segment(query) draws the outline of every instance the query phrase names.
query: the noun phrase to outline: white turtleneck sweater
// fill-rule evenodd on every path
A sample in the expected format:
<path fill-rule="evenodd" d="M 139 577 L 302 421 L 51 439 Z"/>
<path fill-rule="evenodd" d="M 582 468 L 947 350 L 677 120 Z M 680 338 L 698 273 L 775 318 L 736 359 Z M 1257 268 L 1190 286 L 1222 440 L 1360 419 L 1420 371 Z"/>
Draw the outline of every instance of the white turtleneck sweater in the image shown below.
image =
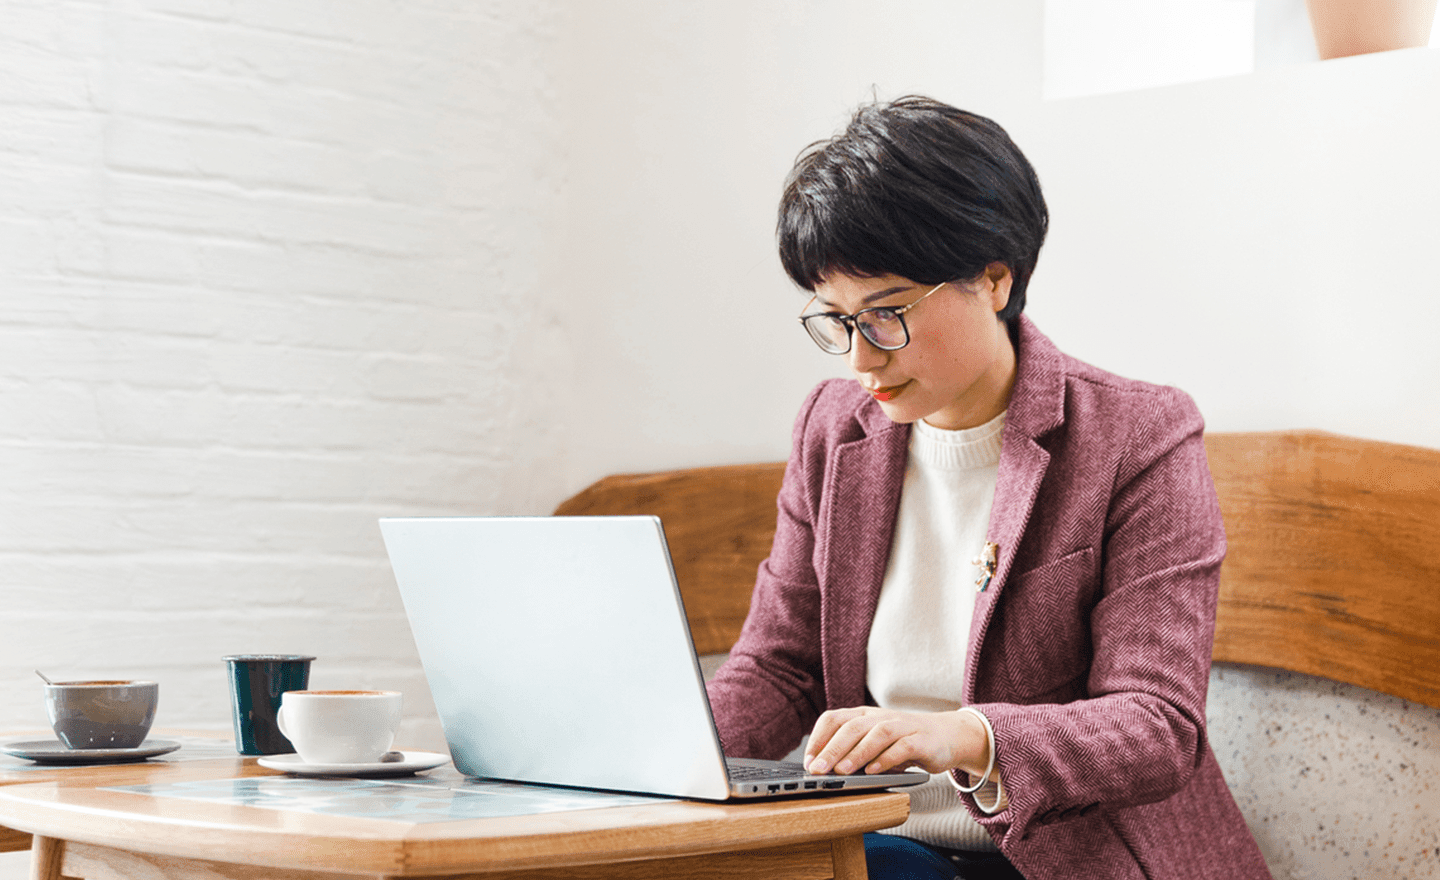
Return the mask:
<path fill-rule="evenodd" d="M 984 550 L 997 477 L 1004 413 L 982 426 L 958 431 L 940 430 L 922 422 L 914 423 L 893 543 L 868 642 L 867 687 L 880 707 L 914 711 L 943 711 L 960 709 L 970 629 L 981 569 L 974 563 Z M 905 823 L 885 831 L 945 847 L 972 850 L 995 850 L 993 842 L 967 812 L 945 774 L 935 774 L 928 783 L 911 788 L 911 814 Z"/>

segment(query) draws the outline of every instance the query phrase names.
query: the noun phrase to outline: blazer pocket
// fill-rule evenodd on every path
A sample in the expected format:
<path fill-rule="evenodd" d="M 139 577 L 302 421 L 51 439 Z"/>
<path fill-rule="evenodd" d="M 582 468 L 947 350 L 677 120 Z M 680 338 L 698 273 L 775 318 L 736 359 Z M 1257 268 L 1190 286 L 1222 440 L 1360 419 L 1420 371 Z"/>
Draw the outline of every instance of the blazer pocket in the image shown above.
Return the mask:
<path fill-rule="evenodd" d="M 1092 658 L 1090 616 L 1098 593 L 1099 575 L 1094 548 L 1086 547 L 1010 577 L 998 596 L 998 605 L 985 639 L 981 678 L 991 685 L 986 698 L 1021 703 L 1064 703 L 1084 696 Z"/>

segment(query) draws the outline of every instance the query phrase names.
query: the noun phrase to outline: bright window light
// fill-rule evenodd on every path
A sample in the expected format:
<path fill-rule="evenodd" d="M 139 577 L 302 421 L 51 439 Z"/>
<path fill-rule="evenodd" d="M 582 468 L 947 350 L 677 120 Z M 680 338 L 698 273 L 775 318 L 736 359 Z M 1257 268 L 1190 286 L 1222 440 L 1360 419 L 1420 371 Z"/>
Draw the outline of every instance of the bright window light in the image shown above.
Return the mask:
<path fill-rule="evenodd" d="M 1045 0 L 1043 97 L 1053 99 L 1127 91 L 1248 73 L 1255 69 L 1256 0 Z"/>

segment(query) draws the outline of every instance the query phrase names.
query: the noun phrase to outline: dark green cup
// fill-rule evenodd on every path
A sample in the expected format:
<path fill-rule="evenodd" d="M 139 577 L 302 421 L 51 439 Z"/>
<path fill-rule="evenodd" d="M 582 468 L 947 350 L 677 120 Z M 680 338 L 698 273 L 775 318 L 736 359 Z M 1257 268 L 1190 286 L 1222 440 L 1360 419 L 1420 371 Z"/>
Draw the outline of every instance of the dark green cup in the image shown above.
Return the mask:
<path fill-rule="evenodd" d="M 229 655 L 222 658 L 228 664 L 236 747 L 241 755 L 266 755 L 294 753 L 294 747 L 278 728 L 275 717 L 285 691 L 306 689 L 312 656 L 280 654 Z"/>

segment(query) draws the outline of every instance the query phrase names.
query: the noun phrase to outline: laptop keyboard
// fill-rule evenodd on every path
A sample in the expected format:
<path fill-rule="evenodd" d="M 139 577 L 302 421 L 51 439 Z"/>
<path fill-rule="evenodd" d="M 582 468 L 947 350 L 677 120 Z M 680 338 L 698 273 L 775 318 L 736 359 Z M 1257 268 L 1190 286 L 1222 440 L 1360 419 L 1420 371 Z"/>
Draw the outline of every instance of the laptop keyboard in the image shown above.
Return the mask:
<path fill-rule="evenodd" d="M 760 781 L 769 779 L 792 778 L 806 775 L 803 765 L 796 762 L 788 762 L 763 766 L 759 766 L 731 761 L 727 761 L 727 767 L 729 775 L 732 781 Z"/>

